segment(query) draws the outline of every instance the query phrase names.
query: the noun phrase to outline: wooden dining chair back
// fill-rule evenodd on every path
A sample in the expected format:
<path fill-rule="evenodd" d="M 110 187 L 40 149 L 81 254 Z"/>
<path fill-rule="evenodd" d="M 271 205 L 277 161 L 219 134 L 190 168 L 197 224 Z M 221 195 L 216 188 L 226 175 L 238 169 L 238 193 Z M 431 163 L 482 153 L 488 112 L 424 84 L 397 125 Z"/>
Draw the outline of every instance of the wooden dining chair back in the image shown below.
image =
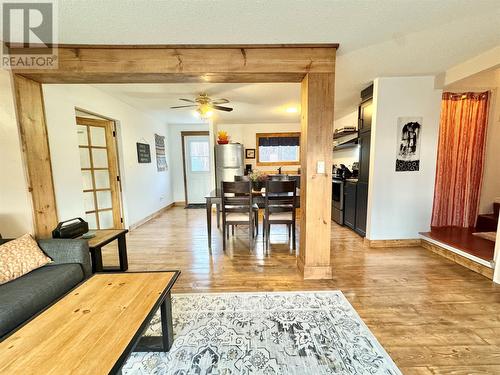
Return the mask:
<path fill-rule="evenodd" d="M 288 228 L 289 237 L 292 236 L 292 249 L 296 249 L 296 180 L 284 181 L 275 181 L 267 180 L 265 188 L 264 226 L 264 234 L 265 248 L 268 249 L 270 244 L 270 228 L 272 224 L 285 224 Z"/>
<path fill-rule="evenodd" d="M 257 237 L 259 231 L 258 229 L 259 225 L 258 221 L 259 213 L 259 207 L 257 203 L 253 203 L 254 219 L 254 226 Z M 250 182 L 250 180 L 249 176 L 244 176 L 246 175 L 241 176 L 235 175 L 234 177 L 234 181 L 245 181 Z M 232 232 L 234 236 L 234 226 L 232 226 Z M 237 196 L 240 194 L 236 193 L 235 195 Z"/>
<path fill-rule="evenodd" d="M 243 174 L 243 176 L 235 175 L 234 177 L 234 181 L 250 181 L 250 178 L 248 176 L 244 176 Z"/>
<path fill-rule="evenodd" d="M 296 189 L 300 189 L 300 175 L 288 175 L 288 180 L 292 181 L 293 179 L 296 183 Z"/>
<path fill-rule="evenodd" d="M 250 181 L 236 181 L 234 182 L 221 182 L 221 190 L 223 234 L 223 250 L 226 251 L 226 242 L 229 232 L 229 226 L 240 225 L 249 225 L 249 247 L 252 248 L 254 235 L 254 215 L 251 185 Z"/>

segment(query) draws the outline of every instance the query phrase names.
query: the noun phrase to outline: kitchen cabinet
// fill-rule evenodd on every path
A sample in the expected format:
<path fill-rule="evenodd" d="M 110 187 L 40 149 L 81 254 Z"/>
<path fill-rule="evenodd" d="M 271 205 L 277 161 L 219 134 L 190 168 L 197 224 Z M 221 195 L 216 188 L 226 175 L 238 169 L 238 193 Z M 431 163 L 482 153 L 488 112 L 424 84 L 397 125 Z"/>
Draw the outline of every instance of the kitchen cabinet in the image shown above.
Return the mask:
<path fill-rule="evenodd" d="M 371 132 L 360 133 L 358 140 L 359 150 L 359 165 L 358 180 L 364 182 L 368 183 L 369 178 L 369 174 L 370 154 Z"/>
<path fill-rule="evenodd" d="M 355 231 L 362 236 L 366 235 L 367 210 L 368 196 L 369 169 L 370 153 L 370 144 L 371 132 L 360 133 L 359 142 L 360 147 L 359 152 L 359 167 L 358 182 L 356 192 L 356 208 Z"/>
<path fill-rule="evenodd" d="M 364 237 L 366 234 L 367 212 L 368 192 L 368 182 L 362 182 L 358 180 L 356 191 L 356 213 L 355 226 L 354 230 L 360 235 Z"/>
<path fill-rule="evenodd" d="M 370 99 L 362 102 L 358 109 L 358 129 L 360 133 L 371 131 L 372 117 L 373 101 L 374 100 Z"/>
<path fill-rule="evenodd" d="M 359 136 L 358 140 L 359 148 L 359 168 L 358 181 L 356 189 L 356 206 L 355 223 L 354 230 L 362 236 L 366 236 L 367 211 L 368 193 L 370 157 L 371 141 L 371 129 L 373 100 L 371 96 L 374 88 L 371 86 L 361 92 L 362 102 L 359 108 Z"/>
<path fill-rule="evenodd" d="M 355 229 L 356 207 L 356 200 L 357 182 L 353 181 L 346 181 L 344 188 L 344 225 L 352 229 Z"/>

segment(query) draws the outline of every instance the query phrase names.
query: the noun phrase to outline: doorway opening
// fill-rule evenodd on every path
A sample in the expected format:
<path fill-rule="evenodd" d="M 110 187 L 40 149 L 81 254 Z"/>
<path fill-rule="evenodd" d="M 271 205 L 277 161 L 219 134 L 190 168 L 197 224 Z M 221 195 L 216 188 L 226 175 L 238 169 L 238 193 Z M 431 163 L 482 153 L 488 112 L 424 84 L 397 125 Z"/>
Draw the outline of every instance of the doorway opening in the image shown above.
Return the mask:
<path fill-rule="evenodd" d="M 185 208 L 205 208 L 205 197 L 210 193 L 211 185 L 211 173 L 210 152 L 209 131 L 181 131 L 182 153 L 184 182 L 185 200 Z"/>
<path fill-rule="evenodd" d="M 332 279 L 330 248 L 330 221 L 323 218 L 331 216 L 331 174 L 330 170 L 333 127 L 335 67 L 336 54 L 339 44 L 233 45 L 191 45 L 121 46 L 58 45 L 59 65 L 54 69 L 17 69 L 13 75 L 19 126 L 23 148 L 35 150 L 26 154 L 25 163 L 27 168 L 28 182 L 33 188 L 31 196 L 34 214 L 35 234 L 41 238 L 49 236 L 58 219 L 46 120 L 43 107 L 43 84 L 92 83 L 184 83 L 188 82 L 239 83 L 301 83 L 301 160 L 303 179 L 303 193 L 300 197 L 302 210 L 300 225 L 301 233 L 297 267 L 305 279 Z"/>

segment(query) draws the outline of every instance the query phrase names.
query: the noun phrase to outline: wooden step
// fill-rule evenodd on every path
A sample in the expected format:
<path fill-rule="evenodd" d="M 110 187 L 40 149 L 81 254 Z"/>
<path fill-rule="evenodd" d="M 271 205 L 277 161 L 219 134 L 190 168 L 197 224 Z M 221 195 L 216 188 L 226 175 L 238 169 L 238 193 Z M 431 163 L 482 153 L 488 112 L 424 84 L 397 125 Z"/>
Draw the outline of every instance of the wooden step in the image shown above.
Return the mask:
<path fill-rule="evenodd" d="M 434 241 L 432 243 L 424 237 L 422 239 L 421 246 L 426 249 L 433 252 L 454 262 L 470 270 L 480 274 L 486 277 L 492 281 L 493 278 L 494 269 L 490 267 L 486 266 L 450 250 L 450 248 L 444 244 L 439 244 Z"/>
<path fill-rule="evenodd" d="M 483 215 L 479 215 L 477 220 L 476 227 L 476 231 L 479 232 L 494 232 L 497 230 L 498 224 L 498 213 L 497 215 L 493 214 L 481 214 Z"/>

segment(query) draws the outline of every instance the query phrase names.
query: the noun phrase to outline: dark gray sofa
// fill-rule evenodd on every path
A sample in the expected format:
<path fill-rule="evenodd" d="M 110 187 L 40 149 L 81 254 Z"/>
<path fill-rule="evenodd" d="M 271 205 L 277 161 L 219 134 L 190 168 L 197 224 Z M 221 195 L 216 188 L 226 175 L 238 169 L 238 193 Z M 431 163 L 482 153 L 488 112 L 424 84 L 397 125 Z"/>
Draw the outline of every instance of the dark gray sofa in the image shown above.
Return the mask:
<path fill-rule="evenodd" d="M 25 275 L 0 286 L 0 339 L 62 296 L 78 284 L 90 276 L 92 271 L 87 240 L 58 239 L 38 240 L 40 247 L 54 262 L 32 271 Z M 0 238 L 0 244 L 9 241 Z"/>

